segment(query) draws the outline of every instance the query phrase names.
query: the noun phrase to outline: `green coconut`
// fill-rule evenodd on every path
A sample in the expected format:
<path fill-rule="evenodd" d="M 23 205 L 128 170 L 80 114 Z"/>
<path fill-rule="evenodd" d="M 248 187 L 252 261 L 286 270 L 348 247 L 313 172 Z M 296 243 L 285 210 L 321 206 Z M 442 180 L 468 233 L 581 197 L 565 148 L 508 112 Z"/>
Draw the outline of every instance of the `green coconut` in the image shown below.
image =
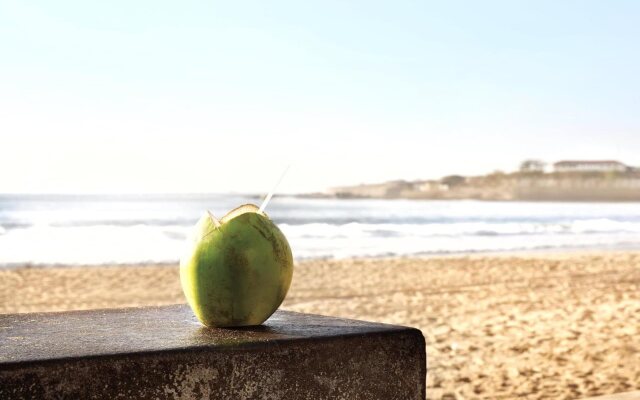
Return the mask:
<path fill-rule="evenodd" d="M 209 327 L 233 327 L 259 325 L 268 319 L 282 303 L 290 286 L 293 273 L 293 257 L 287 239 L 277 226 L 257 206 L 249 204 L 234 209 L 219 221 L 209 211 L 198 221 L 193 239 L 185 256 L 181 259 L 180 266 L 181 284 L 188 303 L 201 323 Z"/>

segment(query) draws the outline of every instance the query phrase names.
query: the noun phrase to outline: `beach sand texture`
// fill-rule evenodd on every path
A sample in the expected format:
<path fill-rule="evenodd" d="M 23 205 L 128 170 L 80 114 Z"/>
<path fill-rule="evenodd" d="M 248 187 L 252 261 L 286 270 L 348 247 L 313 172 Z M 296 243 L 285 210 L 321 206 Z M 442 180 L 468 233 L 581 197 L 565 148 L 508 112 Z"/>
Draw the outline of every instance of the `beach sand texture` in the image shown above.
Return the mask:
<path fill-rule="evenodd" d="M 297 262 L 292 286 L 283 308 L 289 310 L 415 326 L 421 329 L 426 338 L 428 358 L 428 399 L 513 399 L 571 399 L 640 389 L 640 252 L 602 252 L 596 253 L 457 256 L 453 257 L 329 260 Z M 146 265 L 84 268 L 21 268 L 0 271 L 0 312 L 5 313 L 158 305 L 184 302 L 179 283 L 177 266 Z"/>

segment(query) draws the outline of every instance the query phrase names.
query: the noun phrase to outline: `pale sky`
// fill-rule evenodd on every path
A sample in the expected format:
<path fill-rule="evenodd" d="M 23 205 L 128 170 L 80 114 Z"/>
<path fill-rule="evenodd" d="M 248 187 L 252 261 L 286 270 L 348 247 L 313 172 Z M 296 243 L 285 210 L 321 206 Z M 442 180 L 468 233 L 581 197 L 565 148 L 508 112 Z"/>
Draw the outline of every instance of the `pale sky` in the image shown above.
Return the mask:
<path fill-rule="evenodd" d="M 267 192 L 287 164 L 293 164 L 280 189 L 285 192 L 322 190 L 330 186 L 397 179 L 435 178 L 449 174 L 481 174 L 498 169 L 514 170 L 523 158 L 559 159 L 610 158 L 640 166 L 640 1 L 315 1 L 190 1 L 170 2 L 148 1 L 0 1 L 0 192 Z"/>

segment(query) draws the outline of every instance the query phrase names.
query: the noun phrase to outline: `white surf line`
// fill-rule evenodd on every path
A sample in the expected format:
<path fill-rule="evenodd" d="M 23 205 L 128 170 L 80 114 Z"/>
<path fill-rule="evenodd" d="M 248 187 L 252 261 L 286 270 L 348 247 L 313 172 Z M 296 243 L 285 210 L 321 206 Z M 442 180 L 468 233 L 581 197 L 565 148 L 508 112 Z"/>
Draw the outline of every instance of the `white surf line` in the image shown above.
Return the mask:
<path fill-rule="evenodd" d="M 291 166 L 291 164 L 289 164 L 285 168 L 277 182 L 271 191 L 264 200 L 262 204 L 259 209 L 259 212 L 264 212 L 267 206 L 274 194 L 281 182 Z"/>

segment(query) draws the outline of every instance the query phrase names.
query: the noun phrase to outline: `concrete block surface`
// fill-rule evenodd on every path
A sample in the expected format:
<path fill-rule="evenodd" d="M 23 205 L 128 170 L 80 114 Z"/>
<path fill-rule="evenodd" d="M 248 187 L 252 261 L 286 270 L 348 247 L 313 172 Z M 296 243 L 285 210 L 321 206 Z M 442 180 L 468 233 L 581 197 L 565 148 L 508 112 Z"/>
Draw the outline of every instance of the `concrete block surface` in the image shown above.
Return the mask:
<path fill-rule="evenodd" d="M 426 356 L 424 338 L 419 329 L 283 311 L 278 311 L 262 326 L 231 329 L 212 329 L 200 325 L 186 304 L 174 306 L 82 311 L 55 313 L 15 314 L 0 315 L 0 399 L 58 399 L 63 398 L 122 399 L 425 399 Z"/>

